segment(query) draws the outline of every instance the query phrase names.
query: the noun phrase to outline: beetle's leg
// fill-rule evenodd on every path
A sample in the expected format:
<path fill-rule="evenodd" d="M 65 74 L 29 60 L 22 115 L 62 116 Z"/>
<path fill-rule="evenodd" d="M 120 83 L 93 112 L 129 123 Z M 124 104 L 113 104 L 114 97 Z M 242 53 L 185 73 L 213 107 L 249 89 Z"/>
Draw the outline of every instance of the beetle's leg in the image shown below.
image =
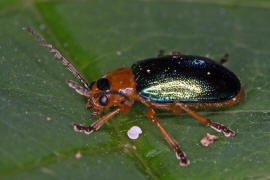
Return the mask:
<path fill-rule="evenodd" d="M 167 55 L 180 55 L 183 53 L 176 51 L 172 51 L 167 53 L 169 54 Z M 158 57 L 165 56 L 165 54 L 164 50 L 160 50 L 158 53 Z"/>
<path fill-rule="evenodd" d="M 221 57 L 220 64 L 222 64 L 222 65 L 228 62 L 229 58 L 229 54 L 227 52 L 222 59 Z"/>
<path fill-rule="evenodd" d="M 174 114 L 179 115 L 182 113 L 182 108 L 176 105 L 176 102 L 172 104 L 171 109 L 171 110 Z"/>
<path fill-rule="evenodd" d="M 148 113 L 147 113 L 149 120 L 150 120 L 154 123 L 155 123 L 170 146 L 176 153 L 176 158 L 180 160 L 180 165 L 183 166 L 187 167 L 190 163 L 190 162 L 186 157 L 185 153 L 181 150 L 178 144 L 168 133 L 160 123 L 157 118 L 156 114 L 153 108 L 149 107 L 148 109 Z"/>
<path fill-rule="evenodd" d="M 172 51 L 167 53 L 169 54 L 167 55 L 181 55 L 182 53 L 178 51 Z"/>
<path fill-rule="evenodd" d="M 89 126 L 83 126 L 72 123 L 71 125 L 72 125 L 75 131 L 80 132 L 84 132 L 86 134 L 90 134 L 94 131 L 97 131 L 104 123 L 115 115 L 119 113 L 120 112 L 120 108 L 118 108 L 113 111 L 109 113 L 102 117 L 91 125 Z"/>
<path fill-rule="evenodd" d="M 156 56 L 160 57 L 165 55 L 165 51 L 163 50 L 159 50 L 158 55 Z"/>
<path fill-rule="evenodd" d="M 69 86 L 70 87 L 74 89 L 75 89 L 76 92 L 81 95 L 88 97 L 90 96 L 90 90 L 87 89 L 79 85 L 78 83 L 71 80 L 68 80 L 66 81 Z"/>
<path fill-rule="evenodd" d="M 204 117 L 191 110 L 188 106 L 182 103 L 175 103 L 175 106 L 178 106 L 195 118 L 203 123 L 205 126 L 210 127 L 216 131 L 218 132 L 222 132 L 226 137 L 233 136 L 237 135 L 236 134 L 234 131 L 219 123 L 213 122 L 211 120 Z"/>

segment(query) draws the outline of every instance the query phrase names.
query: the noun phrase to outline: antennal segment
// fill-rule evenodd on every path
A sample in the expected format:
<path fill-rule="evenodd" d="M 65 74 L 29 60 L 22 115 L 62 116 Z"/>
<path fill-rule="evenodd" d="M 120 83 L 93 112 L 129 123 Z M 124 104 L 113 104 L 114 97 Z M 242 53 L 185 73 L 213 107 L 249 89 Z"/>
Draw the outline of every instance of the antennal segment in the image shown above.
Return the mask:
<path fill-rule="evenodd" d="M 63 57 L 57 49 L 53 48 L 53 46 L 45 41 L 39 33 L 35 31 L 31 28 L 29 27 L 24 28 L 22 29 L 25 30 L 29 32 L 34 36 L 41 42 L 43 46 L 48 48 L 50 51 L 50 52 L 54 53 L 54 56 L 62 62 L 62 64 L 66 66 L 69 71 L 70 71 L 78 78 L 85 88 L 89 90 L 89 86 L 87 82 L 85 80 L 78 72 L 75 68 L 68 60 Z"/>

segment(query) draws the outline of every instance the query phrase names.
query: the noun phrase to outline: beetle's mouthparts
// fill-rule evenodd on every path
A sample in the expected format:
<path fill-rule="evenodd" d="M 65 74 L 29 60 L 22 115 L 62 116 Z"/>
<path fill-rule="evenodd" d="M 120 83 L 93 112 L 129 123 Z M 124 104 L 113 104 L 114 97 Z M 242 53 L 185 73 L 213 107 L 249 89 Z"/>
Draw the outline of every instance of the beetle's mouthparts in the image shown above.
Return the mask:
<path fill-rule="evenodd" d="M 88 108 L 88 110 L 92 109 L 93 105 L 91 103 L 87 102 L 85 106 L 87 110 Z"/>
<path fill-rule="evenodd" d="M 99 112 L 95 111 L 91 113 L 92 116 L 96 116 L 99 115 Z"/>

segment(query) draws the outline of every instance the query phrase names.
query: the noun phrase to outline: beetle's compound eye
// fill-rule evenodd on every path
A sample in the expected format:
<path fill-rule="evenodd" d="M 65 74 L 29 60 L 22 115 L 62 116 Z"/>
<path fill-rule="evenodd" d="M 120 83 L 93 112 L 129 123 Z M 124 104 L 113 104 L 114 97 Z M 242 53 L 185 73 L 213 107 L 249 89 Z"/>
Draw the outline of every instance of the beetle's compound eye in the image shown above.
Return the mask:
<path fill-rule="evenodd" d="M 109 90 L 110 88 L 110 84 L 108 79 L 104 78 L 100 78 L 97 82 L 97 85 L 98 89 L 103 91 L 104 90 Z"/>
<path fill-rule="evenodd" d="M 106 106 L 108 103 L 108 99 L 106 95 L 100 97 L 99 102 L 102 106 Z"/>

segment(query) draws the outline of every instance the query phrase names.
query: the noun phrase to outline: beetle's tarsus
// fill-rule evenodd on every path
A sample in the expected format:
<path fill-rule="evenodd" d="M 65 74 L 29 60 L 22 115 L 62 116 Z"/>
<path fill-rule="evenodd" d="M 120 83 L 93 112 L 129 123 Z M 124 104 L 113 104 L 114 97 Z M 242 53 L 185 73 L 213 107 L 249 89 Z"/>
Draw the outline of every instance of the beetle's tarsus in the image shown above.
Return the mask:
<path fill-rule="evenodd" d="M 229 137 L 232 136 L 232 137 L 236 136 L 236 135 L 235 131 L 232 130 L 228 128 L 222 124 L 218 123 L 216 123 L 210 122 L 212 123 L 208 123 L 210 124 L 206 126 L 208 126 L 215 130 L 215 131 L 223 133 L 225 137 Z"/>
<path fill-rule="evenodd" d="M 176 157 L 179 161 L 180 159 L 179 165 L 184 167 L 188 167 L 190 165 L 190 161 L 187 159 L 185 154 L 179 147 L 179 145 L 176 149 Z"/>
<path fill-rule="evenodd" d="M 92 132 L 96 130 L 93 126 L 92 128 L 92 124 L 91 126 L 84 126 L 78 125 L 74 123 L 73 122 L 73 127 L 75 132 L 83 132 L 88 135 L 92 133 Z"/>

